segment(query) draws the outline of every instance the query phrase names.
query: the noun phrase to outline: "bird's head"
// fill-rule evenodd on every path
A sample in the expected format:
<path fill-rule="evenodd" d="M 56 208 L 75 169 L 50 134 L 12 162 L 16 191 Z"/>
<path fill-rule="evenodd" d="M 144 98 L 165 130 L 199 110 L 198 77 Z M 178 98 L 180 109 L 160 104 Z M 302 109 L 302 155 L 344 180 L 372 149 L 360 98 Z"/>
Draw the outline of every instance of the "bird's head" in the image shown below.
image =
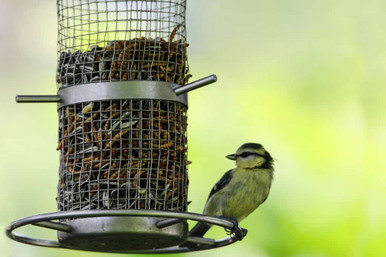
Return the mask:
<path fill-rule="evenodd" d="M 254 168 L 258 168 L 271 169 L 273 165 L 273 159 L 269 153 L 264 148 L 261 144 L 253 143 L 247 143 L 242 145 L 238 149 L 235 154 L 231 154 L 225 157 L 229 158 L 227 159 L 235 160 L 237 167 L 249 169 Z"/>

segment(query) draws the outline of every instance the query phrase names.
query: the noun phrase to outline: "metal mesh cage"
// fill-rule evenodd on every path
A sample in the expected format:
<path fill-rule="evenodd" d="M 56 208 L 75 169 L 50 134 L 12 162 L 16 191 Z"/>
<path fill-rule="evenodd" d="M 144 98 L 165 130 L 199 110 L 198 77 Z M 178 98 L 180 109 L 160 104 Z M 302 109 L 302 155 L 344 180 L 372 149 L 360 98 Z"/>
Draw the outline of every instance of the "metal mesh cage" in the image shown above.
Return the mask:
<path fill-rule="evenodd" d="M 58 14 L 58 55 L 57 76 L 58 90 L 57 95 L 28 95 L 15 97 L 17 102 L 53 102 L 58 103 L 60 164 L 57 197 L 58 212 L 31 217 L 17 221 L 7 228 L 7 235 L 17 241 L 44 246 L 107 252 L 132 252 L 140 253 L 183 252 L 192 250 L 185 247 L 179 247 L 183 242 L 196 239 L 188 237 L 188 219 L 219 225 L 230 229 L 235 226 L 203 215 L 187 213 L 188 176 L 187 169 L 187 92 L 215 82 L 217 77 L 212 75 L 185 85 L 189 79 L 186 47 L 187 49 L 185 23 L 186 0 L 57 0 Z M 13 229 L 30 224 L 58 231 L 58 241 L 34 239 L 13 234 Z M 208 249 L 207 245 L 216 247 L 235 242 L 231 237 L 221 241 L 198 239 L 199 244 L 205 241 L 203 249 Z"/>
<path fill-rule="evenodd" d="M 58 150 L 61 150 L 60 159 L 60 176 L 58 188 L 58 207 L 59 211 L 98 209 L 151 209 L 185 211 L 187 204 L 187 186 L 188 180 L 186 168 L 186 128 L 187 124 L 186 107 L 180 103 L 160 100 L 112 100 L 70 105 L 59 109 L 59 141 Z"/>
<path fill-rule="evenodd" d="M 57 82 L 62 87 L 107 81 L 146 80 L 164 81 L 184 85 L 189 79 L 186 49 L 187 48 L 185 22 L 186 0 L 58 0 L 58 55 Z"/>

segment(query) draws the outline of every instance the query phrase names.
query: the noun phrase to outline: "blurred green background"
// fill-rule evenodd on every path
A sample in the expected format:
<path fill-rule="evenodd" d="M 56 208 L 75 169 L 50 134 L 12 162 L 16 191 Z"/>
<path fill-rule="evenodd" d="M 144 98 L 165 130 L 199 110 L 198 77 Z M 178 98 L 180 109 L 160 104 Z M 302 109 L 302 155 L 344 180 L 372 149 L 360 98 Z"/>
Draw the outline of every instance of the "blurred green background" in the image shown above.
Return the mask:
<path fill-rule="evenodd" d="M 217 83 L 190 93 L 189 128 L 189 159 L 193 161 L 189 168 L 190 181 L 189 198 L 193 201 L 188 210 L 201 213 L 211 186 L 234 164 L 223 157 L 234 152 L 239 145 L 248 141 L 262 143 L 276 159 L 276 173 L 271 193 L 265 204 L 240 224 L 249 230 L 248 236 L 241 242 L 225 248 L 178 256 L 259 256 L 263 257 L 386 256 L 386 165 L 384 161 L 386 146 L 386 29 L 386 2 L 382 0 L 314 0 L 234 1 L 228 0 L 194 1 L 188 0 L 187 22 L 190 65 L 194 80 L 213 73 L 219 78 Z M 1 198 L 0 227 L 3 231 L 7 224 L 16 219 L 31 215 L 55 211 L 56 186 L 58 173 L 57 132 L 56 104 L 15 104 L 15 94 L 55 94 L 56 42 L 56 1 L 0 0 L 1 63 L 0 126 L 0 188 Z M 0 256 L 15 257 L 92 257 L 110 257 L 119 255 L 44 248 L 15 243 L 2 234 L 0 238 Z M 219 228 L 208 235 L 220 238 L 225 234 Z M 33 230 L 34 234 L 45 236 L 44 232 Z"/>

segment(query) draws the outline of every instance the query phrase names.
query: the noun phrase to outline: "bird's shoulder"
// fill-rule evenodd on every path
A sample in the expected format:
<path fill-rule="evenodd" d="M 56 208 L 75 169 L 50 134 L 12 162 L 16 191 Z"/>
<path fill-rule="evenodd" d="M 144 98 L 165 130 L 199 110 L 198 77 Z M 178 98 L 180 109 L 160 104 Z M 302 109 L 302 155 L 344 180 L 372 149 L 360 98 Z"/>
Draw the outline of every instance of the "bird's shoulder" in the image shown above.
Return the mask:
<path fill-rule="evenodd" d="M 222 177 L 214 186 L 211 191 L 208 197 L 208 199 L 213 195 L 225 187 L 231 181 L 233 172 L 232 173 L 233 169 L 227 171 Z"/>

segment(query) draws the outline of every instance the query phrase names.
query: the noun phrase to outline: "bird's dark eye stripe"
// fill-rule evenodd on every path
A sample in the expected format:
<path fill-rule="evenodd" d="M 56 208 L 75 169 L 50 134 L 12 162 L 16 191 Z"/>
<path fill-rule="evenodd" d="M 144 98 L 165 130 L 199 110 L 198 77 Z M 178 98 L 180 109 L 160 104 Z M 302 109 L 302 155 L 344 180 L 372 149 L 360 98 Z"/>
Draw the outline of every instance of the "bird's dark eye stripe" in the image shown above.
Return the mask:
<path fill-rule="evenodd" d="M 235 156 L 239 157 L 243 157 L 244 158 L 252 155 L 255 156 L 259 156 L 263 157 L 265 156 L 257 153 L 248 152 L 244 152 L 238 155 Z"/>

